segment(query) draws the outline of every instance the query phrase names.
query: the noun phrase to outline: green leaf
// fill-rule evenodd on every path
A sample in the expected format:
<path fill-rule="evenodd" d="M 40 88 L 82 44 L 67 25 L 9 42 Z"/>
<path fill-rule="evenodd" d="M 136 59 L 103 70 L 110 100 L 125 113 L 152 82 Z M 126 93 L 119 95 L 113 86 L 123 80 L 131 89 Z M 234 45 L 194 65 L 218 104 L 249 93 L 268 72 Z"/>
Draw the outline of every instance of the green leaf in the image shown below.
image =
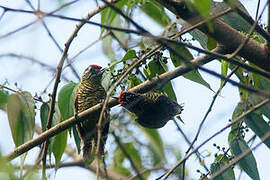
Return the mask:
<path fill-rule="evenodd" d="M 134 147 L 133 143 L 129 142 L 131 143 L 124 143 L 123 145 L 127 152 L 128 153 L 135 164 L 135 165 L 138 169 L 142 169 L 143 167 L 141 157 L 139 151 Z"/>
<path fill-rule="evenodd" d="M 207 44 L 207 48 L 208 50 L 212 50 L 217 47 L 217 41 L 212 38 L 209 36 L 208 35 Z"/>
<path fill-rule="evenodd" d="M 243 120 L 246 124 L 257 136 L 261 138 L 269 132 L 270 132 L 270 127 L 266 121 L 263 118 L 261 114 L 259 114 L 261 111 L 261 107 L 258 111 L 251 113 L 243 118 Z M 240 102 L 239 102 L 235 109 L 232 117 L 232 121 L 234 121 L 234 119 L 240 116 L 247 108 L 248 107 L 250 107 L 250 103 L 249 105 L 248 102 L 242 101 Z M 232 130 L 238 131 L 240 121 L 232 126 Z M 264 143 L 269 149 L 270 147 L 270 139 L 267 139 Z M 233 134 L 231 134 L 229 141 L 231 141 L 237 134 L 235 133 Z M 253 96 L 251 96 L 250 100 L 252 100 Z M 256 104 L 260 102 L 259 100 Z"/>
<path fill-rule="evenodd" d="M 176 158 L 178 160 L 182 159 L 182 155 L 179 149 L 178 148 L 174 148 L 172 151 Z M 183 168 L 184 170 L 183 165 L 182 163 L 175 171 L 178 175 L 180 177 L 182 177 L 183 173 Z M 186 168 L 185 171 L 185 176 L 188 176 L 188 173 Z"/>
<path fill-rule="evenodd" d="M 58 104 L 61 114 L 61 116 L 65 119 L 67 119 L 73 116 L 74 114 L 74 96 L 72 96 L 73 91 L 77 84 L 73 82 L 71 82 L 63 86 L 59 92 L 58 97 Z"/>
<path fill-rule="evenodd" d="M 115 68 L 113 67 L 118 64 L 134 58 L 138 58 L 136 54 L 136 51 L 131 49 L 127 51 L 123 58 L 119 61 L 117 61 L 111 64 L 109 68 L 111 69 Z"/>
<path fill-rule="evenodd" d="M 79 136 L 78 132 L 75 126 L 72 126 L 73 138 L 74 136 L 75 143 L 77 148 L 78 154 L 80 154 L 81 148 L 80 149 L 81 145 L 81 140 Z"/>
<path fill-rule="evenodd" d="M 243 169 L 250 178 L 254 180 L 260 180 L 256 161 L 254 156 L 252 152 L 250 153 L 239 161 L 238 163 L 241 168 L 242 169 Z M 239 137 L 235 138 L 229 142 L 231 153 L 236 157 L 244 152 L 249 149 L 249 147 L 243 138 Z"/>
<path fill-rule="evenodd" d="M 265 135 L 270 132 L 270 127 L 266 121 L 265 121 L 261 115 L 255 113 L 251 113 L 245 117 L 244 121 L 249 128 L 258 136 L 261 138 Z M 269 149 L 270 147 L 270 138 L 269 138 L 263 142 Z"/>
<path fill-rule="evenodd" d="M 125 176 L 130 176 L 131 174 L 130 170 L 129 169 L 124 167 L 123 164 L 122 164 L 125 159 L 125 156 L 119 147 L 117 147 L 114 152 L 113 157 L 113 161 L 110 168 L 111 170 L 116 172 Z"/>
<path fill-rule="evenodd" d="M 265 98 L 254 94 L 249 94 L 249 99 L 252 104 L 255 105 L 263 101 Z M 270 103 L 269 103 L 265 105 L 260 108 L 259 111 L 269 119 L 270 119 Z"/>
<path fill-rule="evenodd" d="M 181 62 L 190 61 L 194 58 L 193 57 L 192 55 L 186 47 L 175 45 L 171 45 L 172 48 L 173 46 L 174 51 L 175 51 L 181 55 L 181 57 L 180 57 L 174 53 L 170 51 L 170 57 L 175 67 L 177 67 L 181 65 L 183 63 Z M 194 70 L 182 75 L 186 78 L 190 80 L 200 84 L 206 87 L 211 90 L 212 90 L 209 84 L 203 79 L 198 70 Z"/>
<path fill-rule="evenodd" d="M 241 16 L 234 12 L 230 12 L 219 18 L 220 19 L 235 29 L 239 31 L 248 33 L 251 27 L 251 25 L 244 20 Z M 199 42 L 201 46 L 205 49 L 207 48 L 208 37 L 204 33 L 197 29 L 196 29 L 189 32 L 192 37 Z M 211 1 L 211 13 L 215 15 L 225 10 L 229 7 L 226 3 L 227 2 L 219 2 Z M 233 1 L 235 5 L 236 6 L 248 14 L 248 12 L 245 8 L 241 3 L 241 2 L 237 0 L 233 0 Z M 184 29 L 190 27 L 190 24 L 184 23 L 185 22 L 180 22 Z M 199 4 L 202 2 L 197 0 L 196 0 L 192 0 Z M 207 9 L 206 7 L 205 14 L 207 14 Z M 264 39 L 260 37 L 262 36 L 258 36 L 261 38 L 259 39 Z"/>
<path fill-rule="evenodd" d="M 121 62 L 135 58 L 137 58 L 136 51 L 131 49 L 132 50 L 128 50 L 124 57 L 122 58 Z"/>
<path fill-rule="evenodd" d="M 101 16 L 101 24 L 108 25 L 110 26 L 113 22 L 113 21 L 117 15 L 118 17 L 119 15 L 119 14 L 111 8 L 109 7 L 108 7 L 102 11 Z M 117 8 L 122 9 L 127 2 L 127 0 L 122 0 L 114 4 Z M 101 28 L 101 35 L 102 35 L 105 29 L 103 28 Z"/>
<path fill-rule="evenodd" d="M 48 103 L 44 103 L 41 105 L 40 112 L 40 116 L 42 129 L 43 133 L 46 129 L 47 122 L 48 118 L 48 114 L 49 114 L 50 107 Z"/>
<path fill-rule="evenodd" d="M 123 152 L 122 151 L 119 147 L 117 147 L 114 153 L 114 156 L 112 165 L 111 169 L 126 176 L 128 176 L 131 174 L 129 170 L 126 168 L 124 168 L 123 163 L 125 159 L 127 159 Z M 122 143 L 123 146 L 127 152 L 129 154 L 137 169 L 142 169 L 143 167 L 141 157 L 138 150 L 134 147 L 133 143 L 129 143 L 131 142 L 127 143 Z"/>
<path fill-rule="evenodd" d="M 227 76 L 227 74 L 229 66 L 229 62 L 222 60 L 221 61 L 221 75 L 226 76 Z M 220 86 L 220 88 L 222 88 L 224 83 L 224 81 L 225 80 L 221 79 Z"/>
<path fill-rule="evenodd" d="M 160 5 L 160 4 L 153 0 L 146 0 L 148 1 L 144 1 L 140 7 L 142 11 L 156 22 L 160 25 L 164 27 L 168 25 L 171 21 L 169 17 L 166 13 L 164 7 Z"/>
<path fill-rule="evenodd" d="M 142 83 L 142 81 L 133 74 L 130 74 L 128 77 L 128 89 L 130 89 Z"/>
<path fill-rule="evenodd" d="M 2 157 L 1 150 L 0 152 L 0 179 L 7 180 L 19 180 L 22 178 L 17 177 L 18 173 L 17 168 L 14 164 L 8 161 L 7 160 L 7 159 Z"/>
<path fill-rule="evenodd" d="M 220 18 L 221 20 L 235 29 L 242 32 L 248 33 L 251 27 L 251 25 L 244 20 L 241 16 L 234 12 L 230 12 L 232 13 L 228 13 Z M 212 5 L 215 8 L 215 12 L 220 12 L 226 10 L 229 6 L 225 3 L 227 2 L 213 2 Z M 236 6 L 245 12 L 249 15 L 247 10 L 245 8 L 241 3 L 240 1 L 236 0 L 234 0 L 235 6 Z"/>
<path fill-rule="evenodd" d="M 34 101 L 30 93 L 25 91 L 21 92 L 20 92 L 10 95 L 8 99 L 7 109 L 7 113 L 10 127 L 12 135 L 13 140 L 16 146 L 16 147 L 22 144 L 31 139 L 32 139 L 34 132 L 35 120 Z"/>
<path fill-rule="evenodd" d="M 77 149 L 78 153 L 80 153 L 81 147 L 81 140 L 78 134 L 76 127 L 76 125 L 74 125 L 73 127 L 72 125 L 72 130 L 74 139 Z M 71 97 L 71 99 L 70 103 L 74 105 L 76 92 L 77 88 L 79 84 L 77 84 L 76 87 L 74 87 Z"/>
<path fill-rule="evenodd" d="M 216 158 L 214 163 L 211 164 L 210 170 L 212 175 L 215 173 L 225 165 L 229 162 L 228 158 L 222 154 L 219 154 Z M 235 180 L 235 175 L 232 167 L 229 168 L 221 174 L 213 179 L 214 180 Z"/>
<path fill-rule="evenodd" d="M 196 40 L 197 40 L 204 49 L 207 49 L 208 36 L 204 34 L 204 33 L 197 29 L 195 29 L 189 32 L 189 34 Z M 186 27 L 188 27 L 187 25 Z"/>
<path fill-rule="evenodd" d="M 55 158 L 56 167 L 57 166 L 58 166 L 65 149 L 67 142 L 67 130 L 64 131 L 56 135 L 53 139 L 51 143 L 52 147 L 52 151 Z M 55 110 L 53 118 L 53 126 L 54 126 L 64 120 L 61 116 L 61 115 L 60 111 L 58 107 L 58 105 L 56 102 L 55 106 Z"/>
<path fill-rule="evenodd" d="M 111 31 L 113 34 L 112 38 L 113 37 L 117 41 L 119 41 L 118 44 L 123 48 L 128 49 L 128 43 L 129 39 L 128 39 L 129 37 L 127 33 L 119 31 L 113 30 Z M 125 28 L 129 25 L 125 24 L 128 22 L 126 21 L 122 21 L 124 20 L 119 17 L 121 16 L 116 16 L 116 17 L 113 21 L 111 25 L 113 27 Z M 117 51 L 117 50 L 118 49 L 114 50 Z M 118 54 L 117 52 L 116 54 Z"/>
<path fill-rule="evenodd" d="M 242 101 L 238 103 L 234 110 L 232 117 L 232 121 L 233 123 L 235 119 L 242 115 L 243 111 L 244 113 L 246 109 L 246 104 Z M 236 138 L 238 136 L 239 128 L 239 127 L 241 123 L 241 121 L 237 121 L 239 122 L 233 124 L 231 127 L 231 131 L 229 135 L 228 140 L 229 142 Z"/>
<path fill-rule="evenodd" d="M 56 137 L 51 138 L 50 143 L 48 149 L 48 153 L 51 158 L 51 152 L 54 155 L 56 164 L 58 166 L 65 149 L 67 141 L 67 130 L 66 130 L 55 136 Z M 46 130 L 46 126 L 48 119 L 48 115 L 50 110 L 50 106 L 48 103 L 44 103 L 41 105 L 40 112 L 40 116 L 42 127 L 42 131 L 44 131 Z M 58 104 L 57 102 L 55 105 L 55 110 L 52 121 L 52 127 L 64 120 L 61 116 L 61 115 Z"/>
<path fill-rule="evenodd" d="M 9 96 L 8 99 L 7 107 L 7 111 L 8 119 L 12 135 L 13 140 L 16 146 L 17 147 L 22 144 L 31 139 L 32 139 L 34 133 L 35 121 L 35 106 L 34 101 L 30 93 L 25 91 L 21 92 L 18 92 Z M 25 153 L 20 156 L 20 167 L 21 173 L 22 173 L 24 161 L 26 157 L 27 153 Z"/>
<path fill-rule="evenodd" d="M 109 36 L 105 37 L 102 41 L 102 48 L 103 52 L 109 59 L 113 60 L 115 59 L 115 55 L 114 51 L 112 47 L 112 36 Z"/>
<path fill-rule="evenodd" d="M 166 162 L 166 160 L 164 152 L 163 142 L 158 131 L 154 129 L 143 128 L 142 126 L 139 126 L 143 133 L 145 134 L 148 141 L 149 142 L 150 150 L 152 150 L 153 156 L 153 165 L 156 165 L 160 163 Z"/>
<path fill-rule="evenodd" d="M 149 62 L 147 68 L 148 68 L 147 71 L 151 72 L 149 73 L 149 77 L 152 78 L 165 72 L 166 72 L 164 68 L 161 63 L 153 60 Z M 177 101 L 177 99 L 171 83 L 172 82 L 170 82 L 166 83 L 163 87 L 164 92 L 169 96 L 167 97 L 169 97 L 174 100 Z"/>
<path fill-rule="evenodd" d="M 62 156 L 65 150 L 67 142 L 67 130 L 64 131 L 60 133 L 56 136 L 52 147 L 52 151 L 54 155 L 56 164 L 56 166 L 58 166 L 60 162 Z"/>
<path fill-rule="evenodd" d="M 1 89 L 0 90 L 0 106 L 4 105 L 8 103 L 8 92 Z"/>
<path fill-rule="evenodd" d="M 196 8 L 203 17 L 209 17 L 210 13 L 210 6 L 211 0 L 199 0 L 201 1 L 195 0 L 191 0 L 194 4 Z"/>
<path fill-rule="evenodd" d="M 260 80 L 258 85 L 258 89 L 265 90 L 265 91 L 269 91 L 270 89 L 270 80 L 265 78 L 261 76 L 260 75 Z M 269 103 L 265 105 L 260 108 L 260 112 L 264 114 L 269 120 L 270 118 L 270 103 Z M 263 98 L 263 97 L 253 94 L 251 94 L 252 102 L 252 104 L 256 104 L 260 102 L 266 98 Z"/>

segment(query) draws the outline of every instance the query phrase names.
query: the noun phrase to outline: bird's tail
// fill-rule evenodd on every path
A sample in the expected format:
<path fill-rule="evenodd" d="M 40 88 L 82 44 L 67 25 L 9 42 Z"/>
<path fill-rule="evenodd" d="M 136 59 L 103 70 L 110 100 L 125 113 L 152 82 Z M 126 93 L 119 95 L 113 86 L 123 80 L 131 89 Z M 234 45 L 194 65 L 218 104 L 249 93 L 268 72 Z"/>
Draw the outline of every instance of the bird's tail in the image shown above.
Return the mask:
<path fill-rule="evenodd" d="M 82 145 L 83 157 L 83 158 L 86 162 L 90 164 L 94 159 L 95 155 L 95 148 L 92 147 L 94 147 L 93 143 L 95 142 L 91 141 L 84 141 Z"/>
<path fill-rule="evenodd" d="M 95 140 L 93 139 L 89 142 L 90 141 L 83 142 L 82 146 L 83 156 L 84 160 L 87 161 L 93 162 L 92 161 L 92 159 L 93 161 L 96 154 L 97 145 Z M 103 138 L 101 138 L 101 140 L 99 150 L 99 155 L 102 156 L 104 155 L 104 145 Z"/>

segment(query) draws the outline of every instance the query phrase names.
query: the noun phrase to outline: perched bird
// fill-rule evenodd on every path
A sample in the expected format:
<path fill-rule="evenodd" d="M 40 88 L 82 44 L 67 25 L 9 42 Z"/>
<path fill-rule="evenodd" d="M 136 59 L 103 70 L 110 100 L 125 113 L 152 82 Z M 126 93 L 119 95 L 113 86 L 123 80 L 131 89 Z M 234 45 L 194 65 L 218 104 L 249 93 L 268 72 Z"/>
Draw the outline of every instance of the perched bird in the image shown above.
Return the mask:
<path fill-rule="evenodd" d="M 170 99 L 168 96 L 161 94 L 153 92 L 149 92 L 144 94 L 140 94 L 131 92 L 121 92 L 121 93 L 118 99 L 118 102 L 125 108 L 136 115 L 137 117 L 136 121 L 141 125 L 147 128 L 152 128 L 154 129 L 163 127 L 168 121 L 172 119 L 177 115 L 178 115 L 182 112 L 183 108 L 183 106 Z"/>
<path fill-rule="evenodd" d="M 101 67 L 97 65 L 90 65 L 84 72 L 81 80 L 76 91 L 75 97 L 75 101 L 74 105 L 75 113 L 79 113 L 101 102 L 105 99 L 106 93 L 101 83 L 102 76 L 105 70 Z M 87 116 L 85 120 L 77 125 L 77 129 L 80 137 L 83 143 L 82 148 L 83 152 L 83 156 L 85 160 L 90 160 L 92 154 L 96 151 L 98 132 L 96 126 L 98 122 L 100 115 L 100 111 L 99 111 Z M 99 152 L 100 156 L 104 154 L 104 146 L 106 142 L 109 126 L 110 121 L 109 120 L 110 116 L 109 115 L 109 110 L 106 110 L 103 117 L 101 131 L 102 135 L 100 143 Z"/>

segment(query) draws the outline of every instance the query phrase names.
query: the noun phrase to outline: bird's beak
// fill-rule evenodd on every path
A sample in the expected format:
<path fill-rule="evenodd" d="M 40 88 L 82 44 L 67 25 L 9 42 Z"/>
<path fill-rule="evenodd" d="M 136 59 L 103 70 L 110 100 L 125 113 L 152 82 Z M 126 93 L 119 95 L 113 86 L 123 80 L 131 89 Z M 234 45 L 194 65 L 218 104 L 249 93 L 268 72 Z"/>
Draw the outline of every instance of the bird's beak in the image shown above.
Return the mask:
<path fill-rule="evenodd" d="M 117 100 L 118 100 L 118 97 L 111 97 L 113 98 Z"/>
<path fill-rule="evenodd" d="M 181 115 L 176 115 L 175 118 L 179 120 L 184 124 L 186 124 L 184 122 L 180 116 Z"/>
<path fill-rule="evenodd" d="M 104 68 L 100 70 L 100 71 L 101 76 L 108 68 Z"/>

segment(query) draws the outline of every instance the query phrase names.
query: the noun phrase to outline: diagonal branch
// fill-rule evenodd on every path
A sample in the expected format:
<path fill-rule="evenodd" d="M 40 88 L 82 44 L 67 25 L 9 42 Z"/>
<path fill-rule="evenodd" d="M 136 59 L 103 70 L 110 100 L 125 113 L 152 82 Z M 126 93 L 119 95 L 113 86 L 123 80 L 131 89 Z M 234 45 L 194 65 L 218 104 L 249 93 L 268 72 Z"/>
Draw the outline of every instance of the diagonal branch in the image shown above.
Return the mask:
<path fill-rule="evenodd" d="M 261 139 L 261 142 L 260 142 L 255 146 L 253 148 L 249 148 L 233 159 L 227 164 L 225 165 L 216 172 L 211 176 L 210 180 L 214 180 L 214 179 L 225 171 L 232 166 L 248 155 L 254 150 L 260 146 L 260 145 L 268 139 L 270 138 L 270 132 L 266 133 Z"/>
<path fill-rule="evenodd" d="M 221 21 L 216 19 L 211 21 L 211 26 L 213 30 L 211 31 L 209 30 L 207 25 L 203 25 L 199 27 L 200 30 L 209 35 L 218 42 L 226 47 L 231 52 L 237 49 L 242 43 L 246 38 L 245 36 L 236 30 Z M 251 62 L 265 70 L 270 71 L 269 54 L 268 47 L 255 41 L 251 39 L 247 43 L 239 52 L 239 55 L 243 57 L 247 60 Z M 157 0 L 159 3 L 167 8 L 176 15 L 178 16 L 192 25 L 198 23 L 202 18 L 195 12 L 193 12 L 188 9 L 186 4 L 184 0 Z"/>
<path fill-rule="evenodd" d="M 48 130 L 44 132 L 35 138 L 30 140 L 27 142 L 19 146 L 13 151 L 3 157 L 9 160 L 11 160 L 17 157 L 26 152 L 34 147 L 43 143 L 46 139 L 50 138 L 59 133 L 78 123 L 83 121 L 83 117 L 85 117 L 94 113 L 101 109 L 103 107 L 102 103 L 100 103 L 78 114 L 78 120 L 77 120 L 73 117 L 70 118 L 60 123 Z M 193 70 L 191 67 L 185 65 L 181 65 L 176 68 L 175 69 L 162 74 L 158 77 L 153 78 L 144 82 L 137 86 L 131 89 L 129 91 L 141 93 L 147 92 L 157 87 L 190 71 Z M 191 61 L 193 65 L 197 64 L 197 66 L 208 63 L 209 62 L 214 59 L 213 57 L 206 55 L 205 55 Z M 108 107 L 112 107 L 118 105 L 117 100 L 113 99 L 111 99 L 108 103 Z M 270 94 L 264 91 L 255 90 L 260 93 L 259 94 L 267 96 L 265 97 L 270 97 Z M 240 84 L 236 82 L 231 80 L 227 82 L 233 82 L 237 83 L 233 85 L 238 85 Z M 216 52 L 219 49 L 215 49 Z"/>
<path fill-rule="evenodd" d="M 95 172 L 97 164 L 97 162 L 95 161 L 93 162 L 88 166 L 87 167 L 83 159 L 71 145 L 67 145 L 65 149 L 65 152 L 68 156 L 72 157 L 74 161 L 65 163 L 60 163 L 58 168 L 65 167 L 73 166 L 77 166 L 88 169 L 89 170 L 93 172 Z M 113 171 L 109 170 L 107 170 L 108 180 L 124 180 L 127 178 L 122 175 Z M 43 133 L 42 132 L 42 128 L 37 125 L 35 125 L 35 131 L 39 134 Z M 102 167 L 101 173 L 102 177 L 103 177 L 107 176 L 105 174 Z M 55 168 L 55 166 L 51 165 L 47 165 L 46 168 Z M 36 168 L 32 166 L 31 166 L 30 168 Z"/>
<path fill-rule="evenodd" d="M 11 160 L 19 156 L 25 152 L 36 146 L 41 144 L 42 143 L 48 138 L 50 138 L 55 135 L 63 131 L 77 123 L 81 122 L 83 121 L 82 117 L 84 117 L 89 114 L 91 114 L 101 109 L 102 105 L 101 103 L 90 108 L 83 112 L 78 114 L 78 121 L 73 117 L 70 118 L 60 123 L 39 135 L 39 136 L 29 141 L 24 144 L 19 146 L 12 152 L 4 157 L 10 160 Z M 192 68 L 185 65 L 183 65 L 178 67 L 171 71 L 165 73 L 161 75 L 158 78 L 156 77 L 146 81 L 143 83 L 131 89 L 132 90 L 130 91 L 143 93 L 151 90 L 159 85 L 167 82 L 192 70 Z M 214 59 L 213 57 L 205 55 L 192 61 L 193 64 L 201 65 L 209 62 Z M 118 104 L 116 99 L 111 99 L 108 104 L 109 107 L 112 107 Z M 216 51 L 220 49 L 215 49 Z"/>
<path fill-rule="evenodd" d="M 53 42 L 61 53 L 63 53 L 63 50 L 60 45 L 57 41 L 52 34 L 52 33 L 42 17 L 39 17 L 37 14 L 37 16 L 40 20 L 44 28 L 48 34 L 48 35 Z M 78 80 L 80 79 L 80 78 L 75 68 L 71 65 L 70 66 L 70 67 L 73 73 Z M 35 10 L 34 6 L 32 4 L 29 0 L 25 0 L 29 5 L 32 9 L 33 10 Z M 71 2 L 68 5 L 68 6 L 75 3 L 76 2 L 78 2 L 78 0 L 75 0 Z M 69 62 L 69 59 L 66 60 Z"/>
<path fill-rule="evenodd" d="M 65 44 L 65 47 L 62 54 L 61 58 L 59 62 L 56 70 L 56 74 L 55 81 L 53 89 L 51 102 L 50 105 L 50 109 L 46 126 L 47 128 L 47 130 L 51 128 L 52 121 L 55 107 L 56 97 L 57 91 L 61 76 L 62 69 L 65 59 L 66 59 L 69 48 L 74 39 L 77 35 L 79 31 L 85 23 L 85 21 L 82 21 L 76 25 L 76 27 L 70 36 Z M 108 6 L 105 4 L 103 4 L 99 6 L 96 9 L 87 14 L 87 16 L 83 19 L 88 20 L 95 15 Z M 49 139 L 47 139 L 44 145 L 43 153 L 42 156 L 43 166 L 47 165 L 46 164 L 46 157 L 49 143 Z M 112 0 L 111 2 L 116 2 L 116 0 Z"/>
<path fill-rule="evenodd" d="M 197 147 L 191 152 L 188 154 L 182 159 L 177 162 L 171 169 L 161 176 L 162 177 L 157 178 L 157 180 L 162 178 L 163 180 L 167 179 L 170 174 L 172 173 L 184 162 L 194 153 L 204 145 L 212 139 L 223 132 L 230 127 L 235 124 L 239 122 L 245 117 L 251 113 L 257 110 L 263 106 L 270 102 L 270 99 L 268 98 L 267 98 L 249 109 L 248 110 L 244 112 L 239 116 L 232 122 L 215 133 L 204 141 Z M 270 134 L 269 132 L 269 134 L 267 133 L 269 136 Z"/>

